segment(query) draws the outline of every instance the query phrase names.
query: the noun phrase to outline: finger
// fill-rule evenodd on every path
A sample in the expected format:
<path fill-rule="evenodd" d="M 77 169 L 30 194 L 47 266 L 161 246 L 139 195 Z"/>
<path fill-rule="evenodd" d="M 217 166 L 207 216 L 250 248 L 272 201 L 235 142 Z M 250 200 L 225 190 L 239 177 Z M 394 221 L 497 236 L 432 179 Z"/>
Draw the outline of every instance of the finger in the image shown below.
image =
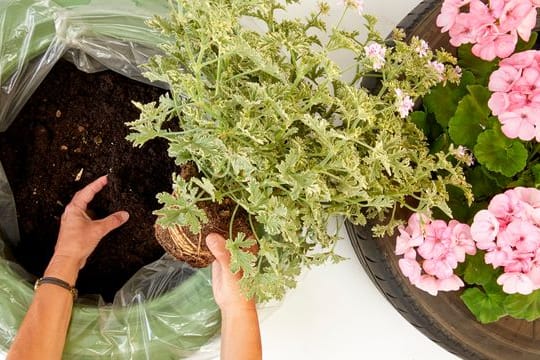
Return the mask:
<path fill-rule="evenodd" d="M 86 210 L 87 206 L 92 200 L 97 193 L 102 190 L 102 189 L 107 183 L 107 177 L 106 175 L 97 179 L 91 183 L 86 186 L 75 194 L 71 202 L 74 205 L 82 209 L 82 210 Z"/>
<path fill-rule="evenodd" d="M 216 284 L 217 286 L 217 283 L 222 276 L 222 268 L 220 263 L 216 260 L 215 259 L 212 263 L 212 282 Z"/>
<path fill-rule="evenodd" d="M 101 237 L 103 237 L 113 230 L 119 227 L 125 223 L 129 218 L 129 213 L 125 211 L 118 211 L 102 219 L 94 221 L 94 225 L 98 227 Z"/>
<path fill-rule="evenodd" d="M 214 233 L 210 233 L 206 238 L 206 242 L 209 249 L 212 253 L 221 266 L 225 268 L 229 268 L 230 260 L 230 252 L 226 249 L 225 244 L 226 240 L 221 235 Z"/>

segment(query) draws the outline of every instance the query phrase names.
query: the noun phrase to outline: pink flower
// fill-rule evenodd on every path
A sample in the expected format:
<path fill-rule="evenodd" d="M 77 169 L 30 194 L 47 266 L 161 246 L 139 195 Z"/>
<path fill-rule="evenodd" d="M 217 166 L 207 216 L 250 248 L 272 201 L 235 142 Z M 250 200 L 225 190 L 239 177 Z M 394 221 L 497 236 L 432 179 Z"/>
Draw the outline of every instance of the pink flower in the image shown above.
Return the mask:
<path fill-rule="evenodd" d="M 509 294 L 519 293 L 525 295 L 531 294 L 533 291 L 533 284 L 531 280 L 524 274 L 517 272 L 515 273 L 505 273 L 499 276 L 497 280 L 498 284 L 503 286 L 503 291 Z"/>
<path fill-rule="evenodd" d="M 513 85 L 517 82 L 521 75 L 521 71 L 517 68 L 513 66 L 507 65 L 502 65 L 499 69 L 493 72 L 490 76 L 489 83 L 488 87 L 490 91 L 495 92 L 508 92 L 512 89 Z"/>
<path fill-rule="evenodd" d="M 521 93 L 519 94 L 531 95 L 540 88 L 540 69 L 535 68 L 531 67 L 523 68 L 523 73 L 512 86 L 512 90 Z"/>
<path fill-rule="evenodd" d="M 414 103 L 410 96 L 406 95 L 401 89 L 395 89 L 396 99 L 396 104 L 399 113 L 402 118 L 406 118 L 414 106 Z"/>
<path fill-rule="evenodd" d="M 419 263 L 415 260 L 414 260 L 403 258 L 398 261 L 398 265 L 402 273 L 413 283 L 415 283 L 420 278 L 421 274 L 421 267 Z"/>
<path fill-rule="evenodd" d="M 437 287 L 439 291 L 456 291 L 460 289 L 460 288 L 464 286 L 463 282 L 457 275 L 453 274 L 453 275 L 447 278 L 443 279 L 438 279 L 437 282 Z"/>
<path fill-rule="evenodd" d="M 511 261 L 513 254 L 512 248 L 509 246 L 500 247 L 498 246 L 488 251 L 485 255 L 485 264 L 492 264 L 494 268 L 500 267 L 501 266 L 505 266 Z"/>
<path fill-rule="evenodd" d="M 450 277 L 453 273 L 453 268 L 445 261 L 441 259 L 436 259 L 432 260 L 425 260 L 422 265 L 422 267 L 427 274 L 435 276 L 441 279 Z"/>
<path fill-rule="evenodd" d="M 534 208 L 540 208 L 540 190 L 535 188 L 515 187 L 513 191 L 514 196 L 519 200 L 529 205 Z"/>
<path fill-rule="evenodd" d="M 451 228 L 451 239 L 453 246 L 455 256 L 458 262 L 464 262 L 466 254 L 472 255 L 476 254 L 476 245 L 472 237 L 470 229 L 468 225 L 460 223 L 455 220 L 451 220 L 449 223 L 449 228 Z"/>
<path fill-rule="evenodd" d="M 421 39 L 419 43 L 419 46 L 415 49 L 421 58 L 427 56 L 427 53 L 429 49 L 429 45 L 428 44 L 425 40 Z"/>
<path fill-rule="evenodd" d="M 454 220 L 447 223 L 441 220 L 430 220 L 427 216 L 416 213 L 411 216 L 406 227 L 398 227 L 400 233 L 396 239 L 396 254 L 403 254 L 403 258 L 399 260 L 398 265 L 403 274 L 417 287 L 434 295 L 439 291 L 445 291 L 456 290 L 465 285 L 453 272 L 460 262 L 465 261 L 465 254 L 474 254 L 476 250 L 475 244 L 471 237 L 469 226 Z"/>
<path fill-rule="evenodd" d="M 500 115 L 499 119 L 502 125 L 501 131 L 509 138 L 513 139 L 518 138 L 522 140 L 529 141 L 536 137 L 535 119 L 536 117 L 535 110 L 529 107 L 524 107 L 511 112 L 506 112 Z"/>
<path fill-rule="evenodd" d="M 500 33 L 496 27 L 492 26 L 487 30 L 485 35 L 479 39 L 472 49 L 474 55 L 486 61 L 493 61 L 496 57 L 505 58 L 511 55 L 514 50 L 518 40 L 517 34 L 514 31 L 508 34 Z"/>
<path fill-rule="evenodd" d="M 469 3 L 471 1 L 453 0 L 446 0 L 443 4 L 441 12 L 437 18 L 436 21 L 437 26 L 442 28 L 441 32 L 446 32 L 450 30 L 453 26 L 456 18 L 460 11 L 460 7 L 461 7 Z"/>
<path fill-rule="evenodd" d="M 433 259 L 438 258 L 444 255 L 447 251 L 450 241 L 449 235 L 447 231 L 447 226 L 445 222 L 441 220 L 434 220 L 426 229 L 425 236 L 425 240 L 418 248 L 418 253 L 425 259 Z"/>
<path fill-rule="evenodd" d="M 508 94 L 501 92 L 497 92 L 492 94 L 488 102 L 488 106 L 491 110 L 493 114 L 493 115 L 497 116 L 505 112 L 509 109 L 510 103 L 510 99 L 508 95 Z"/>
<path fill-rule="evenodd" d="M 424 240 L 422 234 L 418 234 L 416 237 L 406 231 L 404 227 L 400 226 L 397 230 L 401 233 L 396 239 L 396 244 L 395 255 L 402 255 L 406 253 L 410 249 L 414 247 L 418 246 L 423 243 Z"/>
<path fill-rule="evenodd" d="M 488 206 L 488 211 L 496 217 L 500 221 L 505 225 L 512 221 L 513 217 L 520 213 L 521 209 L 520 204 L 520 200 L 517 194 L 513 190 L 509 190 L 502 194 L 499 194 L 493 197 Z"/>
<path fill-rule="evenodd" d="M 372 44 L 365 46 L 364 49 L 366 53 L 367 58 L 371 61 L 373 69 L 375 70 L 379 70 L 383 67 L 385 63 L 385 59 L 386 49 L 385 47 L 377 43 L 372 43 Z"/>
<path fill-rule="evenodd" d="M 535 50 L 528 50 L 528 51 L 516 53 L 510 57 L 505 59 L 501 60 L 499 66 L 511 66 L 520 69 L 531 66 L 534 62 L 538 62 L 540 54 Z"/>
<path fill-rule="evenodd" d="M 502 32 L 505 32 L 517 30 L 520 36 L 523 40 L 528 41 L 530 37 L 531 29 L 536 25 L 536 10 L 529 1 L 517 0 L 509 0 L 505 5 L 499 18 L 500 27 Z M 531 16 L 533 20 L 531 25 Z"/>
<path fill-rule="evenodd" d="M 439 79 L 442 80 L 443 80 L 444 70 L 445 72 L 445 67 L 443 63 L 436 61 L 430 61 L 429 64 L 439 75 Z"/>
<path fill-rule="evenodd" d="M 427 292 L 431 295 L 436 296 L 438 292 L 439 288 L 439 283 L 438 285 L 437 280 L 434 276 L 426 275 L 422 275 L 417 281 L 413 283 L 415 286 L 422 290 Z"/>
<path fill-rule="evenodd" d="M 499 231 L 499 222 L 495 216 L 489 211 L 485 210 L 480 210 L 475 216 L 472 224 L 470 229 L 472 238 L 476 241 L 476 245 L 479 249 L 486 250 L 493 248 L 495 245 L 494 241 Z"/>
<path fill-rule="evenodd" d="M 540 288 L 540 265 L 536 264 L 532 266 L 531 267 L 531 268 L 527 274 L 526 274 L 528 278 L 532 281 L 533 285 L 533 288 L 536 289 Z"/>

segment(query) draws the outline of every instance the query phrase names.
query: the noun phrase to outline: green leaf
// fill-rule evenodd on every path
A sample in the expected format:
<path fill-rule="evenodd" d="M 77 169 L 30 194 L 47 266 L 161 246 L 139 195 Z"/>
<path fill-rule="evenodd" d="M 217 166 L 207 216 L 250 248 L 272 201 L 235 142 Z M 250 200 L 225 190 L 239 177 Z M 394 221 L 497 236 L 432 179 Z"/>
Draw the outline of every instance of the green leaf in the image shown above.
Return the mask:
<path fill-rule="evenodd" d="M 481 323 L 490 323 L 496 321 L 507 314 L 503 305 L 505 296 L 499 293 L 486 293 L 476 287 L 465 290 L 464 292 L 460 297 L 469 309 Z"/>
<path fill-rule="evenodd" d="M 231 255 L 231 259 L 230 268 L 233 273 L 238 273 L 236 272 L 242 271 L 246 274 L 252 273 L 254 270 L 253 266 L 256 261 L 256 256 L 248 250 L 257 242 L 251 238 L 246 238 L 246 234 L 239 232 L 234 240 L 227 240 L 226 247 L 229 251 Z"/>
<path fill-rule="evenodd" d="M 497 182 L 491 178 L 485 175 L 485 170 L 482 165 L 478 164 L 466 173 L 467 181 L 471 184 L 473 193 L 476 200 L 485 198 L 489 198 L 500 192 L 503 188 L 497 184 Z"/>
<path fill-rule="evenodd" d="M 487 127 L 490 110 L 487 103 L 491 94 L 487 88 L 479 85 L 470 85 L 468 88 L 469 94 L 462 99 L 459 104 L 455 114 L 449 121 L 449 132 L 450 136 L 455 143 L 459 145 L 464 145 L 471 148 L 476 144 L 477 136 Z"/>
<path fill-rule="evenodd" d="M 428 94 L 423 98 L 424 104 L 428 112 L 435 114 L 435 118 L 438 123 L 445 128 L 447 127 L 450 119 L 454 114 L 460 101 L 467 93 L 467 86 L 475 83 L 474 75 L 468 71 L 463 71 L 462 78 L 459 86 L 449 84 L 445 86 L 441 84 L 437 86 Z"/>
<path fill-rule="evenodd" d="M 535 187 L 539 187 L 540 185 L 540 164 L 534 164 L 531 168 L 532 173 L 534 178 L 534 185 Z"/>
<path fill-rule="evenodd" d="M 472 52 L 472 44 L 464 44 L 458 48 L 458 57 L 459 61 L 458 63 L 462 68 L 470 70 L 476 76 L 478 83 L 483 85 L 487 85 L 490 74 L 494 71 L 498 64 L 498 61 L 486 61 L 479 58 L 475 56 Z"/>
<path fill-rule="evenodd" d="M 410 114 L 408 119 L 413 123 L 421 130 L 423 131 L 427 138 L 428 135 L 429 137 L 430 130 L 429 123 L 428 125 L 427 119 L 427 115 L 425 112 L 421 111 L 415 111 Z"/>
<path fill-rule="evenodd" d="M 478 141 L 474 149 L 474 154 L 480 163 L 489 170 L 500 173 L 510 178 L 524 169 L 527 163 L 528 152 L 524 145 L 518 140 L 509 139 L 497 130 L 487 130 L 478 137 Z"/>
<path fill-rule="evenodd" d="M 466 261 L 466 267 L 464 273 L 464 279 L 468 284 L 485 285 L 492 281 L 496 273 L 494 268 L 490 265 L 485 263 L 484 256 L 486 252 L 479 251 L 473 256 L 467 256 Z"/>
<path fill-rule="evenodd" d="M 518 42 L 515 49 L 514 53 L 521 52 L 533 49 L 536 43 L 538 36 L 538 32 L 532 32 L 529 41 L 525 42 L 521 37 L 518 38 Z"/>
<path fill-rule="evenodd" d="M 524 319 L 530 321 L 540 318 L 540 289 L 528 295 L 516 294 L 509 295 L 504 302 L 504 306 L 509 315 L 519 319 Z"/>

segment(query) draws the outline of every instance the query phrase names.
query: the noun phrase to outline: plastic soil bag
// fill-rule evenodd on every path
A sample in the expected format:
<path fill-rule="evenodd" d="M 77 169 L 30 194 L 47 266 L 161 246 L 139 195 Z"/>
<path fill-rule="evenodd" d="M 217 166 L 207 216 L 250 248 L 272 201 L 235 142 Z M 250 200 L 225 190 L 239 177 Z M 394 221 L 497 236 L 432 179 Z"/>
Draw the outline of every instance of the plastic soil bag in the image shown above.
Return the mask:
<path fill-rule="evenodd" d="M 166 0 L 144 2 L 123 0 L 109 1 L 96 0 L 8 1 L 0 5 L 0 131 L 5 131 L 28 99 L 57 61 L 63 57 L 75 63 L 79 69 L 88 72 L 110 69 L 134 79 L 144 81 L 137 67 L 158 51 L 155 46 L 161 39 L 147 27 L 143 21 L 155 14 L 166 14 L 168 5 Z M 89 298 L 77 300 L 74 309 L 63 358 L 174 359 L 187 357 L 209 341 L 219 331 L 220 313 L 213 299 L 209 269 L 195 270 L 184 264 L 165 256 L 159 260 L 140 269 L 118 292 L 112 304 L 105 305 Z M 8 245 L 15 245 L 19 239 L 15 205 L 8 181 L 0 165 L 0 246 L 3 256 L 0 260 L 0 349 L 7 351 L 30 304 L 33 295 L 32 278 L 16 263 L 9 261 Z M 208 357 L 216 357 L 215 347 L 206 346 Z"/>

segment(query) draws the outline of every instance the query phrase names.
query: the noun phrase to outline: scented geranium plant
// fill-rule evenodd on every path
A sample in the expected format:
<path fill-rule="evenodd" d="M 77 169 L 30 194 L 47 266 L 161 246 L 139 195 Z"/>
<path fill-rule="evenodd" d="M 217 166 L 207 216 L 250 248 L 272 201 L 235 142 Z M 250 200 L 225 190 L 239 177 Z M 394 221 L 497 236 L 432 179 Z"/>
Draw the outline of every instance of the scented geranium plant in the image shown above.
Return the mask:
<path fill-rule="evenodd" d="M 255 295 L 261 300 L 282 297 L 287 288 L 293 287 L 302 267 L 342 259 L 334 253 L 337 236 L 326 231 L 331 218 L 345 217 L 357 224 L 365 224 L 368 218 L 382 220 L 375 232 L 380 235 L 391 231 L 401 222 L 392 215 L 399 206 L 417 210 L 437 208 L 450 215 L 447 187 L 459 188 L 466 196 L 471 197 L 462 169 L 453 163 L 447 150 L 431 152 L 422 131 L 409 117 L 416 99 L 426 96 L 439 83 L 457 83 L 460 75 L 453 56 L 442 50 L 434 52 L 418 37 L 406 43 L 402 31 L 395 31 L 389 46 L 375 30 L 375 19 L 368 15 L 358 15 L 358 24 L 364 23 L 364 35 L 359 31 L 326 26 L 325 17 L 331 7 L 322 1 L 306 19 L 286 19 L 286 6 L 298 1 L 253 0 L 197 1 L 177 0 L 168 18 L 155 18 L 149 24 L 169 39 L 161 47 L 163 54 L 152 58 L 146 67 L 148 80 L 165 82 L 171 91 L 157 103 L 137 104 L 141 111 L 140 119 L 128 124 L 133 132 L 128 137 L 137 147 L 154 138 L 165 138 L 169 144 L 169 153 L 179 166 L 194 163 L 197 175 L 189 178 L 173 175 L 173 192 L 158 195 L 163 208 L 157 212 L 160 227 L 187 227 L 197 235 L 210 219 L 200 204 L 234 202 L 233 218 L 244 211 L 251 231 L 234 233 L 232 219 L 227 246 L 231 253 L 231 270 L 242 273 L 241 285 L 247 295 Z M 332 59 L 332 53 L 347 51 L 356 59 L 350 68 L 340 68 Z M 375 92 L 365 89 L 359 84 L 366 75 L 379 79 L 381 87 Z M 341 1 L 343 11 L 362 12 L 361 1 Z M 352 81 L 346 81 L 342 74 L 351 69 L 355 72 Z M 205 248 L 203 238 L 194 248 Z M 245 251 L 256 244 L 257 252 Z"/>
<path fill-rule="evenodd" d="M 506 315 L 521 319 L 533 320 L 540 317 L 540 189 L 540 144 L 540 51 L 534 49 L 537 44 L 537 33 L 533 32 L 540 2 L 532 0 L 446 0 L 436 23 L 442 31 L 450 33 L 450 45 L 456 46 L 462 77 L 459 85 L 438 86 L 423 98 L 424 111 L 416 111 L 410 115 L 423 130 L 433 151 L 446 150 L 453 154 L 455 163 L 463 167 L 465 175 L 475 197 L 472 205 L 466 205 L 466 197 L 460 190 L 449 189 L 453 217 L 449 218 L 438 211 L 416 213 L 411 216 L 407 225 L 399 227 L 395 253 L 400 256 L 399 267 L 412 284 L 435 296 L 438 292 L 462 289 L 461 298 L 478 319 L 483 323 L 495 321 Z"/>

